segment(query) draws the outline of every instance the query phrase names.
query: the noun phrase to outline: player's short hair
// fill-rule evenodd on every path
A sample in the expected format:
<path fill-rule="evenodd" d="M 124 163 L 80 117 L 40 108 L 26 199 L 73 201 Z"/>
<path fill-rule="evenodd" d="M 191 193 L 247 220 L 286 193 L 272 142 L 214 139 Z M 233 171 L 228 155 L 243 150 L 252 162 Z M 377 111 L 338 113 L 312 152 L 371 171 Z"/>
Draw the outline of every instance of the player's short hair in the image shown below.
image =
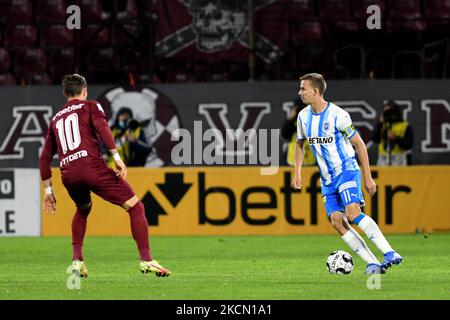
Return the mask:
<path fill-rule="evenodd" d="M 310 73 L 304 75 L 299 78 L 300 81 L 305 80 L 309 80 L 311 83 L 313 87 L 318 89 L 320 94 L 322 95 L 325 93 L 327 86 L 326 82 L 323 76 L 324 75 L 322 75 L 318 73 Z"/>
<path fill-rule="evenodd" d="M 73 97 L 77 96 L 81 94 L 83 88 L 87 88 L 87 84 L 86 79 L 82 76 L 78 74 L 70 74 L 64 76 L 62 81 L 63 91 L 63 92 L 66 97 Z"/>

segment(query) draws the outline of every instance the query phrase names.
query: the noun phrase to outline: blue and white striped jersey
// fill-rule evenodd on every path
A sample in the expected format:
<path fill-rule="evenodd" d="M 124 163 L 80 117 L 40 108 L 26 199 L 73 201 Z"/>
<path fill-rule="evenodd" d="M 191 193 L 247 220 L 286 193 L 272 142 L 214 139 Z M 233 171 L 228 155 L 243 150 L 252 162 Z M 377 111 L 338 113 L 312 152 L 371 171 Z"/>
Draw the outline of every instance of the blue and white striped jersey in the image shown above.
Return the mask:
<path fill-rule="evenodd" d="M 319 167 L 323 184 L 328 185 L 332 182 L 332 180 L 345 170 L 360 170 L 355 158 L 355 152 L 349 140 L 354 136 L 357 132 L 352 123 L 349 113 L 332 103 L 328 102 L 327 107 L 320 113 L 316 114 L 309 105 L 299 112 L 297 123 L 297 140 L 307 140 L 310 145 Z"/>

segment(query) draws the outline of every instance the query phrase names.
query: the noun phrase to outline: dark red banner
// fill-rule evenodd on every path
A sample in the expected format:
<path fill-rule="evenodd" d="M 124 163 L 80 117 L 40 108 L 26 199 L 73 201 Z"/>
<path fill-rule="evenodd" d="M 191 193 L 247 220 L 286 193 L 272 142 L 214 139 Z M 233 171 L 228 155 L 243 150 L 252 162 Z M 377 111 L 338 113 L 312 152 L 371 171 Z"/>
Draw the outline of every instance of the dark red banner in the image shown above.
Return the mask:
<path fill-rule="evenodd" d="M 224 60 L 243 61 L 248 58 L 249 19 L 247 1 L 235 0 L 157 0 L 153 6 L 157 14 L 156 31 L 156 54 L 165 57 L 188 57 L 211 61 Z M 268 63 L 277 61 L 280 57 L 286 40 L 287 4 L 286 0 L 254 0 L 255 49 L 258 56 Z"/>

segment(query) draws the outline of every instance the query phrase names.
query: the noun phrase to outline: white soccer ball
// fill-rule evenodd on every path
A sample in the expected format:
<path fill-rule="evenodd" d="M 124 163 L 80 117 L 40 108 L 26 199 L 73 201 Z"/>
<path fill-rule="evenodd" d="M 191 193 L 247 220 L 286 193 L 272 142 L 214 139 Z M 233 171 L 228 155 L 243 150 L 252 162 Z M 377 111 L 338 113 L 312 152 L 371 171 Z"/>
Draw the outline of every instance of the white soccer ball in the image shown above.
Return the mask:
<path fill-rule="evenodd" d="M 352 256 L 348 253 L 342 250 L 338 250 L 331 252 L 327 259 L 326 265 L 329 272 L 333 274 L 350 274 L 354 268 L 354 264 Z"/>

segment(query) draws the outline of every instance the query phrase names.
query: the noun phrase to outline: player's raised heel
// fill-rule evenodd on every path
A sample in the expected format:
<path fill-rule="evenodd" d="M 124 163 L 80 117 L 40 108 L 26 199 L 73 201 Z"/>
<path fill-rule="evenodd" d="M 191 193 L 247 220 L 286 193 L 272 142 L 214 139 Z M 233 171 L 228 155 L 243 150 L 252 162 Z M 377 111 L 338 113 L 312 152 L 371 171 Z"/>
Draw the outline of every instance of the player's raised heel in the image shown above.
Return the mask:
<path fill-rule="evenodd" d="M 403 261 L 403 257 L 398 254 L 398 253 L 394 251 L 391 251 L 384 254 L 384 260 L 381 266 L 386 269 L 392 266 L 393 264 L 398 265 Z"/>
<path fill-rule="evenodd" d="M 385 269 L 380 265 L 379 264 L 371 263 L 372 264 L 368 264 L 366 268 L 365 274 L 369 275 L 372 274 L 383 274 L 385 273 Z"/>
<path fill-rule="evenodd" d="M 72 261 L 72 267 L 73 271 L 77 272 L 82 278 L 87 278 L 88 276 L 88 271 L 86 266 L 84 263 L 84 261 L 81 261 L 77 259 L 76 259 Z"/>
<path fill-rule="evenodd" d="M 141 260 L 140 263 L 140 269 L 142 273 L 146 273 L 151 272 L 149 273 L 154 273 L 159 277 L 166 277 L 170 275 L 171 273 L 169 270 L 163 267 L 155 260 L 147 261 Z"/>

